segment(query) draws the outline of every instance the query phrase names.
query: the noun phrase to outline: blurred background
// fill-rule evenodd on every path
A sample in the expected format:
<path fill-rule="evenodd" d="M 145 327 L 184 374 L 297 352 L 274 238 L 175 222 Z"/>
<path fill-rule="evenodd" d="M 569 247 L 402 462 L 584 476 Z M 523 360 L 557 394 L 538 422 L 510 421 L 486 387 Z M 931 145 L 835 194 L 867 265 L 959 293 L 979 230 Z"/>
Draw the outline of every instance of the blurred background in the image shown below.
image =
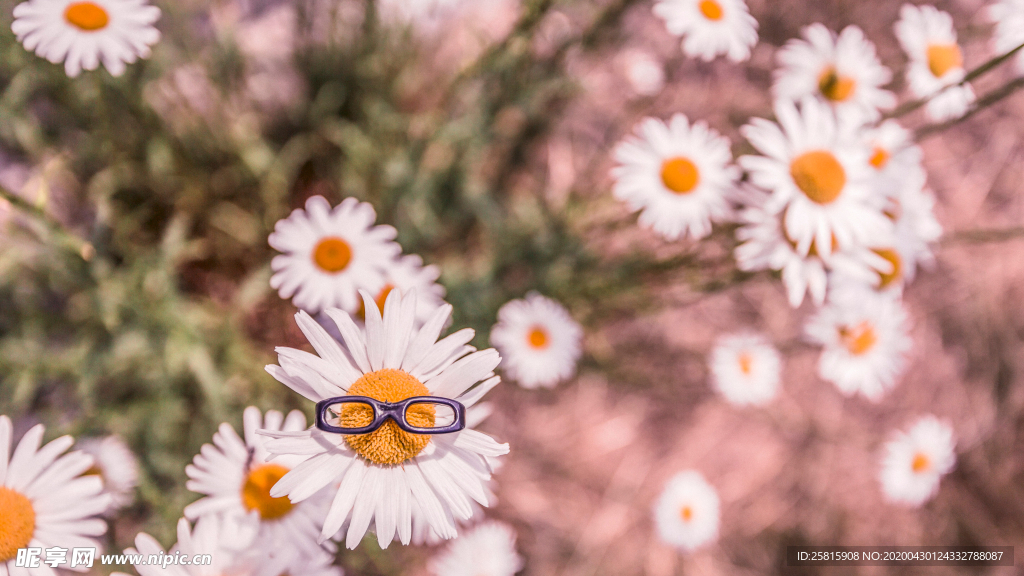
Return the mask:
<path fill-rule="evenodd" d="M 535 289 L 564 303 L 587 331 L 579 376 L 553 390 L 527 391 L 507 382 L 490 394 L 497 410 L 481 428 L 513 448 L 497 478 L 498 505 L 486 514 L 514 525 L 528 575 L 784 574 L 786 545 L 1012 545 L 1024 542 L 1024 349 L 1024 96 L 1017 95 L 920 141 L 944 230 L 934 269 L 920 275 L 904 296 L 914 322 L 911 364 L 896 387 L 880 404 L 843 396 L 815 372 L 819 351 L 800 337 L 813 304 L 791 311 L 778 276 L 737 272 L 731 227 L 722 226 L 706 241 L 666 243 L 647 231 L 610 194 L 610 151 L 644 116 L 701 118 L 732 139 L 734 155 L 753 152 L 737 131 L 751 116 L 770 117 L 774 52 L 808 24 L 860 25 L 896 78 L 891 88 L 907 100 L 901 73 L 906 61 L 892 32 L 901 0 L 749 0 L 762 37 L 746 64 L 689 60 L 645 0 L 188 0 L 160 2 L 162 39 L 150 59 L 131 66 L 122 78 L 95 71 L 70 80 L 61 68 L 26 52 L 9 31 L 14 0 L 0 2 L 0 185 L 12 193 L 0 205 L 0 412 L 14 418 L 16 438 L 38 421 L 47 424 L 47 436 L 118 434 L 127 440 L 143 468 L 137 501 L 113 520 L 107 548 L 123 550 L 142 529 L 169 545 L 182 508 L 199 496 L 186 491 L 184 467 L 224 420 L 241 430 L 241 408 L 313 408 L 264 372 L 276 345 L 310 349 L 292 319 L 296 309 L 269 288 L 273 224 L 313 195 L 370 201 L 382 222 L 396 226 L 403 249 L 439 266 L 458 327 L 475 327 L 481 349 L 501 304 Z M 885 435 L 928 412 L 950 421 L 957 436 L 957 465 L 935 499 L 917 510 L 884 503 L 876 475 Z M 717 336 L 749 327 L 767 333 L 785 356 L 782 392 L 767 408 L 737 410 L 710 389 L 706 358 Z M 723 499 L 719 543 L 685 557 L 657 539 L 651 519 L 651 506 L 668 478 L 685 467 L 701 470 Z M 423 574 L 432 548 L 394 546 L 382 552 L 372 538 L 338 556 L 348 575 Z M 953 14 L 969 70 L 992 56 L 982 0 L 943 0 L 935 5 Z M 981 573 L 971 568 L 830 568 L 823 573 Z M 1009 70 L 984 77 L 978 93 L 1008 82 Z M 911 128 L 927 123 L 919 112 L 904 119 Z"/>

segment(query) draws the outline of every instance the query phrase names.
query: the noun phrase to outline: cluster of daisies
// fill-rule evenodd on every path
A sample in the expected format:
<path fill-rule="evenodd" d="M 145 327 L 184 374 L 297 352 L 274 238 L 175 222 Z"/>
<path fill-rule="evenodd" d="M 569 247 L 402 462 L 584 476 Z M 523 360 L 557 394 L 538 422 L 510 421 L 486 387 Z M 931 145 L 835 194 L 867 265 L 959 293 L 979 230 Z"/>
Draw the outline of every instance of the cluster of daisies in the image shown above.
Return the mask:
<path fill-rule="evenodd" d="M 818 371 L 845 396 L 859 395 L 876 402 L 895 386 L 904 370 L 911 345 L 909 316 L 902 302 L 902 293 L 919 268 L 934 263 L 930 247 L 943 233 L 933 213 L 935 199 L 927 187 L 921 152 L 907 129 L 885 115 L 896 107 L 898 97 L 886 88 L 894 78 L 860 28 L 850 25 L 838 33 L 815 23 L 775 52 L 773 120 L 754 118 L 739 131 L 758 154 L 733 159 L 730 140 L 705 123 L 677 113 L 666 122 L 648 117 L 614 150 L 613 195 L 639 214 L 639 223 L 667 241 L 707 238 L 714 223 L 736 223 L 735 261 L 742 271 L 778 271 L 791 307 L 800 307 L 808 295 L 816 309 L 804 328 L 807 340 L 822 348 Z M 907 57 L 906 81 L 911 99 L 920 100 L 930 121 L 941 122 L 963 117 L 975 102 L 951 15 L 930 6 L 903 5 L 894 32 Z M 954 434 L 949 425 L 927 415 L 885 444 L 879 479 L 886 500 L 918 507 L 936 494 L 941 477 L 954 466 Z M 681 37 L 685 54 L 708 61 L 722 55 L 735 62 L 746 60 L 757 41 L 757 23 L 742 0 L 658 0 L 654 9 L 671 33 Z M 762 406 L 776 397 L 781 381 L 782 356 L 763 334 L 747 332 L 722 336 L 709 356 L 712 385 L 726 401 L 737 406 Z M 655 523 L 664 541 L 689 551 L 716 539 L 720 504 L 716 491 L 698 471 L 687 470 L 670 480 L 655 508 Z M 997 54 L 1006 54 L 1024 44 L 1024 2 L 1003 0 L 989 7 L 989 16 L 997 23 L 994 46 Z M 1018 69 L 1024 74 L 1024 56 L 1018 57 Z"/>

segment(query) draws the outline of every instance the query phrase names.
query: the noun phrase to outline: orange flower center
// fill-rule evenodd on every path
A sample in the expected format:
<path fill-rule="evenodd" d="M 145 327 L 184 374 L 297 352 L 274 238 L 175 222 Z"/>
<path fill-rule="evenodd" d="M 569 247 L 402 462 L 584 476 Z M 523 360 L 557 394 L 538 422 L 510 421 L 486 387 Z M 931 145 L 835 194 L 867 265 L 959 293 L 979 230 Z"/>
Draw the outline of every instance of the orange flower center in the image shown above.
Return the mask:
<path fill-rule="evenodd" d="M 897 281 L 902 277 L 902 261 L 897 251 L 889 248 L 882 248 L 880 249 L 873 249 L 872 251 L 893 265 L 893 272 L 886 274 L 879 272 L 880 280 L 879 289 L 885 288 Z"/>
<path fill-rule="evenodd" d="M 842 102 L 847 100 L 853 94 L 856 84 L 855 80 L 851 78 L 839 75 L 833 66 L 824 70 L 820 76 L 818 86 L 821 93 L 828 99 L 835 102 Z"/>
<path fill-rule="evenodd" d="M 873 326 L 870 322 L 865 321 L 854 327 L 844 327 L 839 329 L 840 339 L 852 355 L 862 355 L 871 349 L 877 343 L 877 336 Z"/>
<path fill-rule="evenodd" d="M 889 152 L 885 149 L 881 147 L 875 147 L 872 155 L 869 161 L 870 163 L 875 169 L 880 170 L 884 168 L 887 164 L 889 162 L 890 156 Z"/>
<path fill-rule="evenodd" d="M 430 441 L 430 435 L 409 433 L 403 430 L 392 420 L 388 420 L 379 429 L 367 434 L 346 436 L 345 441 L 352 449 L 369 461 L 379 465 L 396 465 L 412 459 L 422 451 Z M 396 369 L 383 369 L 365 375 L 351 385 L 348 391 L 349 395 L 367 396 L 380 401 L 397 402 L 411 397 L 431 395 L 429 390 L 417 379 L 404 371 Z M 373 408 L 364 404 L 344 404 L 339 415 L 342 427 L 360 427 L 369 425 L 373 419 Z M 417 404 L 410 407 L 406 413 L 406 420 L 413 426 L 424 428 L 434 427 L 435 421 L 435 407 L 428 404 Z"/>
<path fill-rule="evenodd" d="M 65 10 L 64 15 L 65 20 L 70 24 L 84 31 L 96 31 L 105 28 L 109 22 L 109 16 L 106 10 L 95 3 L 86 1 L 69 4 Z"/>
<path fill-rule="evenodd" d="M 250 470 L 242 487 L 242 502 L 248 511 L 257 510 L 263 520 L 273 520 L 281 518 L 291 511 L 293 504 L 287 496 L 275 498 L 270 496 L 270 491 L 273 487 L 283 476 L 289 472 L 289 468 L 273 463 L 267 463 L 256 467 Z"/>
<path fill-rule="evenodd" d="M 691 506 L 687 505 L 682 507 L 680 511 L 680 515 L 684 522 L 690 522 L 693 516 L 693 511 Z"/>
<path fill-rule="evenodd" d="M 942 77 L 952 69 L 963 67 L 963 58 L 961 50 L 959 46 L 955 44 L 944 44 L 942 45 L 928 45 L 927 52 L 928 66 L 933 75 L 938 78 Z"/>
<path fill-rule="evenodd" d="M 546 330 L 539 326 L 534 326 L 528 334 L 528 341 L 531 347 L 538 349 L 542 349 L 548 346 L 549 340 L 549 336 Z"/>
<path fill-rule="evenodd" d="M 795 183 L 798 187 L 810 200 L 823 205 L 833 202 L 841 194 L 846 182 L 845 170 L 832 153 L 824 150 L 814 150 L 800 155 L 792 161 L 790 172 Z"/>
<path fill-rule="evenodd" d="M 661 175 L 662 181 L 667 189 L 677 194 L 687 194 L 694 190 L 698 184 L 700 179 L 699 172 L 695 164 L 688 159 L 681 157 L 676 157 L 665 161 L 662 166 Z"/>
<path fill-rule="evenodd" d="M 352 255 L 351 247 L 345 240 L 335 237 L 329 237 L 321 240 L 314 249 L 313 258 L 315 264 L 322 270 L 329 273 L 337 273 L 343 270 L 349 265 Z"/>
<path fill-rule="evenodd" d="M 394 287 L 393 285 L 387 284 L 380 290 L 374 300 L 382 315 L 387 298 Z M 360 298 L 360 307 L 357 314 L 361 319 L 365 321 L 365 313 L 366 315 L 365 302 L 364 304 Z"/>
<path fill-rule="evenodd" d="M 720 4 L 714 0 L 702 0 L 699 5 L 699 8 L 701 12 L 707 20 L 718 21 L 723 17 L 723 10 Z"/>
<path fill-rule="evenodd" d="M 914 457 L 912 463 L 912 471 L 915 473 L 921 473 L 926 471 L 930 468 L 931 464 L 930 460 L 927 455 L 918 452 Z"/>
<path fill-rule="evenodd" d="M 25 496 L 18 492 L 0 485 L 0 541 L 0 564 L 15 558 L 19 549 L 27 547 L 34 533 L 36 516 L 31 501 Z"/>
<path fill-rule="evenodd" d="M 749 376 L 752 371 L 753 358 L 748 352 L 744 352 L 739 355 L 738 360 L 742 373 Z"/>

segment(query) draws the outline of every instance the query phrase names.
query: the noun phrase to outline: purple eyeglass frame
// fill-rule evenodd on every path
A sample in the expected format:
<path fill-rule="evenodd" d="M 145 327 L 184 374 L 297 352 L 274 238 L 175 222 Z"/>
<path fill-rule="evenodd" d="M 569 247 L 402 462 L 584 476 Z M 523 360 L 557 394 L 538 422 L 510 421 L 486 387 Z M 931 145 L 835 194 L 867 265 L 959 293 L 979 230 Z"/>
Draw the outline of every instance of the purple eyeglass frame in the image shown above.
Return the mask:
<path fill-rule="evenodd" d="M 316 404 L 315 424 L 318 429 L 325 432 L 348 435 L 357 435 L 368 434 L 380 428 L 386 420 L 391 419 L 404 431 L 414 434 L 447 434 L 463 430 L 466 425 L 465 406 L 454 399 L 431 396 L 416 396 L 397 402 L 387 402 L 364 396 L 349 395 L 325 399 Z M 424 428 L 412 426 L 406 421 L 405 414 L 409 406 L 417 404 L 440 404 L 448 406 L 454 410 L 455 420 L 449 425 L 441 427 Z M 367 404 L 374 409 L 374 419 L 369 425 L 355 428 L 339 427 L 328 424 L 326 418 L 329 407 L 346 403 Z"/>

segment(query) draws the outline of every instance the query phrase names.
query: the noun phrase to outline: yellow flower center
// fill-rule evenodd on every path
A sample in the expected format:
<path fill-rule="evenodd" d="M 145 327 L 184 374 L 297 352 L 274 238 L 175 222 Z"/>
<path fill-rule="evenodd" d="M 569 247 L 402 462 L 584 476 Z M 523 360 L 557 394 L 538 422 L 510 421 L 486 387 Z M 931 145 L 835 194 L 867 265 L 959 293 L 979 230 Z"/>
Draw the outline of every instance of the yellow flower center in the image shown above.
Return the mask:
<path fill-rule="evenodd" d="M 870 322 L 865 321 L 854 327 L 843 327 L 839 329 L 840 339 L 852 355 L 862 355 L 871 349 L 877 343 L 877 336 L 873 326 Z"/>
<path fill-rule="evenodd" d="M 546 330 L 539 326 L 534 326 L 528 334 L 528 341 L 531 347 L 538 349 L 542 349 L 548 346 L 549 340 L 549 336 Z"/>
<path fill-rule="evenodd" d="M 825 69 L 819 77 L 819 81 L 818 86 L 821 93 L 828 99 L 835 102 L 842 102 L 847 100 L 853 93 L 856 86 L 855 80 L 849 77 L 842 76 L 838 74 L 834 67 L 830 67 Z"/>
<path fill-rule="evenodd" d="M 897 251 L 889 248 L 883 248 L 881 249 L 873 249 L 872 251 L 893 265 L 893 272 L 886 274 L 879 272 L 880 280 L 879 288 L 885 288 L 897 281 L 902 277 L 902 261 Z"/>
<path fill-rule="evenodd" d="M 276 520 L 286 515 L 291 511 L 293 504 L 287 496 L 275 498 L 270 496 L 270 491 L 273 487 L 283 476 L 289 472 L 289 468 L 273 463 L 267 463 L 251 469 L 242 487 L 242 500 L 245 507 L 248 511 L 257 510 L 263 520 Z"/>
<path fill-rule="evenodd" d="M 378 465 L 393 465 L 400 464 L 415 457 L 427 446 L 431 437 L 426 434 L 412 434 L 402 430 L 393 420 L 388 420 L 379 429 L 367 434 L 346 436 L 345 441 L 350 447 L 367 460 Z M 366 374 L 349 387 L 348 394 L 364 396 L 387 402 L 398 402 L 414 396 L 425 396 L 430 394 L 429 390 L 417 379 L 404 371 L 396 369 L 384 369 Z M 360 427 L 369 425 L 373 419 L 373 409 L 368 405 L 351 403 L 343 405 L 339 418 L 342 427 Z M 429 428 L 435 425 L 435 407 L 428 404 L 418 404 L 410 407 L 406 413 L 406 421 L 415 427 Z"/>
<path fill-rule="evenodd" d="M 927 49 L 927 56 L 929 68 L 935 77 L 940 78 L 952 69 L 957 68 L 961 68 L 963 64 L 963 58 L 961 50 L 959 46 L 955 44 L 944 44 L 942 45 L 930 45 Z"/>
<path fill-rule="evenodd" d="M 699 5 L 699 8 L 701 12 L 707 20 L 718 21 L 723 17 L 723 10 L 720 4 L 714 0 L 702 0 Z"/>
<path fill-rule="evenodd" d="M 869 162 L 876 170 L 881 170 L 886 166 L 890 159 L 890 155 L 888 151 L 881 147 L 875 147 Z"/>
<path fill-rule="evenodd" d="M 313 258 L 316 265 L 325 272 L 332 273 L 337 273 L 343 270 L 349 265 L 352 255 L 351 247 L 345 240 L 335 237 L 329 237 L 321 240 L 314 249 Z"/>
<path fill-rule="evenodd" d="M 31 502 L 28 498 L 20 493 L 0 485 L 0 541 L 0 564 L 15 558 L 19 549 L 27 547 L 33 537 L 35 526 L 35 512 Z"/>
<path fill-rule="evenodd" d="M 828 204 L 836 200 L 841 193 L 846 183 L 846 175 L 842 166 L 832 153 L 824 150 L 814 150 L 800 155 L 792 161 L 790 172 L 795 183 L 802 192 L 811 200 L 819 204 Z"/>
<path fill-rule="evenodd" d="M 684 522 L 690 522 L 693 516 L 693 511 L 690 505 L 686 505 L 681 508 L 680 515 Z"/>
<path fill-rule="evenodd" d="M 748 352 L 744 352 L 739 355 L 738 360 L 742 373 L 749 376 L 752 371 L 753 358 Z"/>
<path fill-rule="evenodd" d="M 694 163 L 688 159 L 681 157 L 676 157 L 665 161 L 662 166 L 661 175 L 662 180 L 666 188 L 677 194 L 686 194 L 694 190 L 699 182 L 700 178 L 698 169 Z"/>
<path fill-rule="evenodd" d="M 102 7 L 92 2 L 86 1 L 69 4 L 65 10 L 64 15 L 65 20 L 70 24 L 84 31 L 96 31 L 105 28 L 109 22 L 109 16 L 106 10 Z"/>
<path fill-rule="evenodd" d="M 930 460 L 927 455 L 918 452 L 914 457 L 912 463 L 912 471 L 915 473 L 921 473 L 926 471 L 930 468 L 931 464 Z"/>
<path fill-rule="evenodd" d="M 387 298 L 392 290 L 395 287 L 389 284 L 382 288 L 374 299 L 376 304 L 382 315 Z M 365 316 L 366 312 L 365 305 L 360 299 L 360 307 L 357 314 L 361 319 L 365 321 Z"/>

